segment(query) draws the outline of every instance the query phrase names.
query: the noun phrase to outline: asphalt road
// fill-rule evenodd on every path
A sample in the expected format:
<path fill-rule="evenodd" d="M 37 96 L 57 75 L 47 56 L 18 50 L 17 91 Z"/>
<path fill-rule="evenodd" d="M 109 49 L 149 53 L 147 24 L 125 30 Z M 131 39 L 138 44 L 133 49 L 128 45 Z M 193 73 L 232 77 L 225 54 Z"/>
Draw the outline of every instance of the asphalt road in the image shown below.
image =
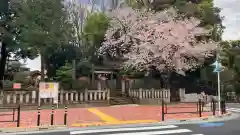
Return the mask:
<path fill-rule="evenodd" d="M 137 126 L 125 127 L 121 126 L 115 127 L 109 128 L 111 127 L 99 128 L 93 128 L 83 129 L 81 128 L 70 131 L 64 131 L 48 132 L 42 133 L 38 132 L 19 134 L 18 132 L 18 135 L 239 135 L 240 133 L 240 127 L 239 125 L 240 121 L 240 117 L 237 118 L 232 120 L 215 122 L 208 122 L 195 124 L 177 125 L 156 125 L 158 124 L 143 126 Z M 240 104 L 228 104 L 227 106 L 229 111 L 231 111 L 240 115 Z M 7 134 L 10 135 L 14 135 L 12 134 Z"/>
<path fill-rule="evenodd" d="M 105 128 L 85 129 L 79 129 L 71 131 L 66 131 L 47 133 L 37 133 L 21 134 L 24 135 L 239 135 L 240 133 L 240 129 L 239 125 L 240 121 L 240 118 L 237 119 L 228 121 L 219 122 L 207 123 L 190 124 L 184 125 L 157 125 L 141 126 L 129 127 L 109 128 Z"/>
<path fill-rule="evenodd" d="M 227 106 L 227 110 L 232 112 L 239 113 L 240 113 L 240 104 L 238 103 L 228 103 Z"/>
<path fill-rule="evenodd" d="M 187 125 L 182 125 L 182 126 L 190 129 L 196 132 L 201 132 L 201 134 L 206 135 L 239 135 L 240 133 L 240 128 L 239 126 L 240 120 L 239 118 L 235 120 L 226 121 L 222 122 L 208 123 L 197 124 Z"/>

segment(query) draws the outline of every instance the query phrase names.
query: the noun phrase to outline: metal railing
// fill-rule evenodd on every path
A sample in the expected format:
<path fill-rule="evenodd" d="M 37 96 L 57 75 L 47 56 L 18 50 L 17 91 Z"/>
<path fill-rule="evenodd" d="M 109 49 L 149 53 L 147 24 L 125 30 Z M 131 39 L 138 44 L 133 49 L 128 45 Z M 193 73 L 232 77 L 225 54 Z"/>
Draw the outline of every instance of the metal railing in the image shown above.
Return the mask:
<path fill-rule="evenodd" d="M 0 122 L 16 122 L 17 123 L 17 127 L 20 127 L 20 111 L 21 113 L 20 105 L 16 106 L 12 106 L 4 107 L 0 107 L 0 110 L 12 110 L 12 113 L 10 114 L 6 112 L 1 113 L 0 116 L 4 116 L 3 117 L 7 116 L 12 115 L 12 120 L 2 120 L 4 121 L 0 120 Z M 17 118 L 15 121 L 15 114 L 17 111 Z"/>

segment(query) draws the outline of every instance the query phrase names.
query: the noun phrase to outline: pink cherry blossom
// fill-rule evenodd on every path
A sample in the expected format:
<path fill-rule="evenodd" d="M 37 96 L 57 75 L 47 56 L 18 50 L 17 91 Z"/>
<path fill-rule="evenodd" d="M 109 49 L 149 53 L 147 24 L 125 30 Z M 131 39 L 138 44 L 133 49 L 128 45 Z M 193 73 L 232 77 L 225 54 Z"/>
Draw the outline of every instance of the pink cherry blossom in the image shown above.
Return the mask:
<path fill-rule="evenodd" d="M 196 69 L 203 64 L 206 58 L 212 57 L 217 47 L 217 43 L 212 41 L 207 38 L 211 31 L 205 28 L 199 27 L 200 21 L 196 18 L 186 18 L 177 14 L 176 10 L 173 8 L 168 9 L 161 12 L 154 13 L 153 11 L 139 11 L 128 8 L 119 9 L 109 14 L 112 18 L 111 26 L 108 30 L 105 37 L 105 41 L 99 51 L 101 55 L 107 54 L 112 57 L 122 57 L 127 58 L 123 66 L 132 66 L 141 70 L 146 69 L 152 66 L 156 67 L 159 71 L 174 71 L 183 74 L 187 71 Z M 204 38 L 199 41 L 199 37 Z"/>

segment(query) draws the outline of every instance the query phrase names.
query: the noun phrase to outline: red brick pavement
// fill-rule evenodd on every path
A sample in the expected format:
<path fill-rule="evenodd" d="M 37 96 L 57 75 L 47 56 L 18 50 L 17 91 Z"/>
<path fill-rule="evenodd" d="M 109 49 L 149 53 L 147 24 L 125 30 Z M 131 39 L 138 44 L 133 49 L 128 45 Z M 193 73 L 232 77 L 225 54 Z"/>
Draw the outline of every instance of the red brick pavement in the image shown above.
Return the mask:
<path fill-rule="evenodd" d="M 161 121 L 162 117 L 162 110 L 161 106 L 123 106 L 119 107 L 106 107 L 96 108 L 99 110 L 104 113 L 109 115 L 117 119 L 122 121 L 133 120 L 156 120 Z M 177 119 L 192 118 L 199 117 L 199 114 L 196 109 L 196 106 L 183 104 L 181 105 L 173 105 L 168 107 L 166 111 L 170 114 L 165 114 L 165 119 Z M 201 117 L 213 115 L 212 114 L 212 112 L 203 112 Z"/>
<path fill-rule="evenodd" d="M 116 119 L 121 121 L 142 120 L 156 120 L 161 121 L 161 106 L 120 106 L 118 107 L 99 107 L 95 109 L 97 109 L 101 112 Z M 90 112 L 89 112 L 87 108 L 70 108 L 72 109 L 68 109 L 68 125 L 70 126 L 75 123 L 89 123 L 104 122 L 101 118 Z M 196 112 L 196 104 L 177 104 L 179 105 L 174 105 L 168 106 L 167 111 L 168 113 L 172 112 L 173 113 L 178 113 L 176 114 L 166 114 L 165 116 L 165 120 L 174 119 L 179 119 L 192 118 L 199 117 L 199 113 L 183 113 L 186 112 Z M 21 121 L 20 126 L 22 127 L 37 126 L 37 112 L 36 110 L 34 111 L 22 111 L 21 114 Z M 9 127 L 16 127 L 16 123 L 10 122 L 1 122 L 2 121 L 7 121 L 12 120 L 12 115 L 2 115 L 5 114 L 12 114 L 12 112 L 1 112 L 0 115 L 0 124 L 0 128 Z M 41 125 L 50 125 L 50 118 L 51 110 L 41 110 Z M 56 125 L 63 125 L 63 123 L 64 109 L 58 109 L 60 110 L 55 110 L 54 123 Z M 212 115 L 212 113 L 210 112 L 205 112 L 201 115 L 204 116 L 202 117 Z M 17 119 L 17 113 L 14 118 Z"/>
<path fill-rule="evenodd" d="M 70 108 L 72 109 L 68 109 L 68 123 L 69 125 L 73 123 L 84 123 L 99 122 L 103 122 L 100 118 L 95 115 L 91 113 L 85 108 Z M 20 126 L 23 127 L 33 126 L 37 126 L 37 112 L 36 110 L 34 111 L 25 111 L 21 112 L 21 118 L 20 116 L 21 121 Z M 1 114 L 0 112 L 0 128 L 9 127 L 16 127 L 16 122 L 1 122 L 2 121 L 7 121 L 12 120 L 12 112 L 2 112 Z M 54 124 L 57 125 L 63 125 L 64 123 L 64 109 L 58 109 L 60 110 L 55 110 L 54 120 Z M 41 122 L 40 120 L 41 125 L 50 125 L 50 118 L 51 110 L 41 110 Z M 16 113 L 15 117 L 15 121 L 17 118 Z M 11 115 L 6 115 L 6 114 L 10 114 Z"/>

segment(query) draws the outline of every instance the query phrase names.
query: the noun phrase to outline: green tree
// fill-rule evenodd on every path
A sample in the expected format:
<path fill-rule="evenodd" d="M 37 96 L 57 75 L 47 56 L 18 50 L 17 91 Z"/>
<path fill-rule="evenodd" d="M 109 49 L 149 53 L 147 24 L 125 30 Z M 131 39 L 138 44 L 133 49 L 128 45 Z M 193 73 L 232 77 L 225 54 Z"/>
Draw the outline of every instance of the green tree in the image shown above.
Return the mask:
<path fill-rule="evenodd" d="M 72 69 L 72 65 L 68 63 L 65 64 L 65 65 L 56 70 L 56 77 L 55 79 L 60 82 L 62 88 L 66 89 L 64 90 L 73 89 L 77 90 L 80 89 L 87 88 L 88 86 L 89 81 L 87 80 L 73 80 L 72 78 L 72 74 L 73 70 Z M 89 68 L 90 70 L 92 69 L 85 66 L 88 64 L 84 63 L 81 67 L 81 70 L 80 71 L 82 75 L 87 75 L 85 76 L 89 75 Z"/>
<path fill-rule="evenodd" d="M 61 67 L 57 70 L 56 71 L 56 80 L 60 82 L 61 85 L 65 88 L 71 88 L 72 80 L 73 82 L 72 77 L 72 68 L 71 64 L 67 63 L 65 65 Z"/>
<path fill-rule="evenodd" d="M 46 59 L 48 59 L 48 48 L 54 47 L 56 50 L 62 46 L 68 45 L 73 42 L 72 33 L 72 28 L 71 24 L 67 20 L 67 14 L 66 10 L 63 5 L 63 0 L 53 0 L 49 1 L 37 0 L 31 1 L 33 0 L 20 0 L 19 3 L 19 7 L 17 12 L 17 16 L 16 24 L 20 27 L 21 35 L 21 42 L 36 49 L 37 53 L 41 55 L 41 79 L 44 79 L 44 71 L 46 67 Z"/>
<path fill-rule="evenodd" d="M 76 67 L 73 66 L 73 69 L 76 69 L 76 74 L 75 72 L 73 76 L 85 76 L 89 74 L 89 72 L 83 72 L 87 69 L 89 71 L 89 68 L 98 61 L 98 57 L 96 56 L 96 52 L 104 39 L 104 36 L 109 24 L 109 20 L 107 16 L 105 15 L 106 14 L 93 12 L 93 7 L 91 7 L 91 10 L 87 9 L 86 6 L 80 4 L 75 2 L 67 2 L 66 6 L 68 10 L 68 15 L 74 29 L 76 39 L 75 44 L 76 42 L 76 59 L 73 59 L 73 63 L 75 63 Z M 94 5 L 95 1 L 92 1 L 92 5 Z"/>
<path fill-rule="evenodd" d="M 225 70 L 230 70 L 234 72 L 231 75 L 233 76 L 231 81 L 230 83 L 233 87 L 233 88 L 237 95 L 240 95 L 240 62 L 240 48 L 239 50 L 240 44 L 240 40 L 236 40 L 232 41 L 225 41 L 221 43 L 221 46 L 222 50 L 220 55 L 221 61 L 226 68 Z"/>
<path fill-rule="evenodd" d="M 54 46 L 48 47 L 48 49 L 46 51 L 47 57 L 45 59 L 45 67 L 48 72 L 47 73 L 48 78 L 54 78 L 56 75 L 56 70 L 57 70 L 63 66 L 66 64 L 64 63 L 71 63 L 72 60 L 76 58 L 76 50 L 80 48 L 77 47 L 72 45 L 64 45 L 62 46 L 57 48 Z"/>
<path fill-rule="evenodd" d="M 96 53 L 96 52 L 101 45 L 104 40 L 104 37 L 109 25 L 109 19 L 104 13 L 96 12 L 88 15 L 85 21 L 85 23 L 83 27 L 83 38 L 85 46 L 86 47 L 80 49 L 84 49 L 83 56 L 84 57 L 86 58 L 94 61 L 93 58 L 97 58 Z"/>
<path fill-rule="evenodd" d="M 11 56 L 10 55 L 15 57 L 19 59 L 22 58 L 28 58 L 32 59 L 36 57 L 38 55 L 34 54 L 34 48 L 31 47 L 24 44 L 23 45 L 20 39 L 21 36 L 19 27 L 17 26 L 15 22 L 16 22 L 17 14 L 17 9 L 19 8 L 19 4 L 18 6 L 17 1 L 13 0 L 9 1 L 10 0 L 2 0 L 0 3 L 0 35 L 1 53 L 0 70 L 0 74 L 1 86 L 2 88 L 2 81 L 4 77 L 5 70 L 7 58 Z"/>

